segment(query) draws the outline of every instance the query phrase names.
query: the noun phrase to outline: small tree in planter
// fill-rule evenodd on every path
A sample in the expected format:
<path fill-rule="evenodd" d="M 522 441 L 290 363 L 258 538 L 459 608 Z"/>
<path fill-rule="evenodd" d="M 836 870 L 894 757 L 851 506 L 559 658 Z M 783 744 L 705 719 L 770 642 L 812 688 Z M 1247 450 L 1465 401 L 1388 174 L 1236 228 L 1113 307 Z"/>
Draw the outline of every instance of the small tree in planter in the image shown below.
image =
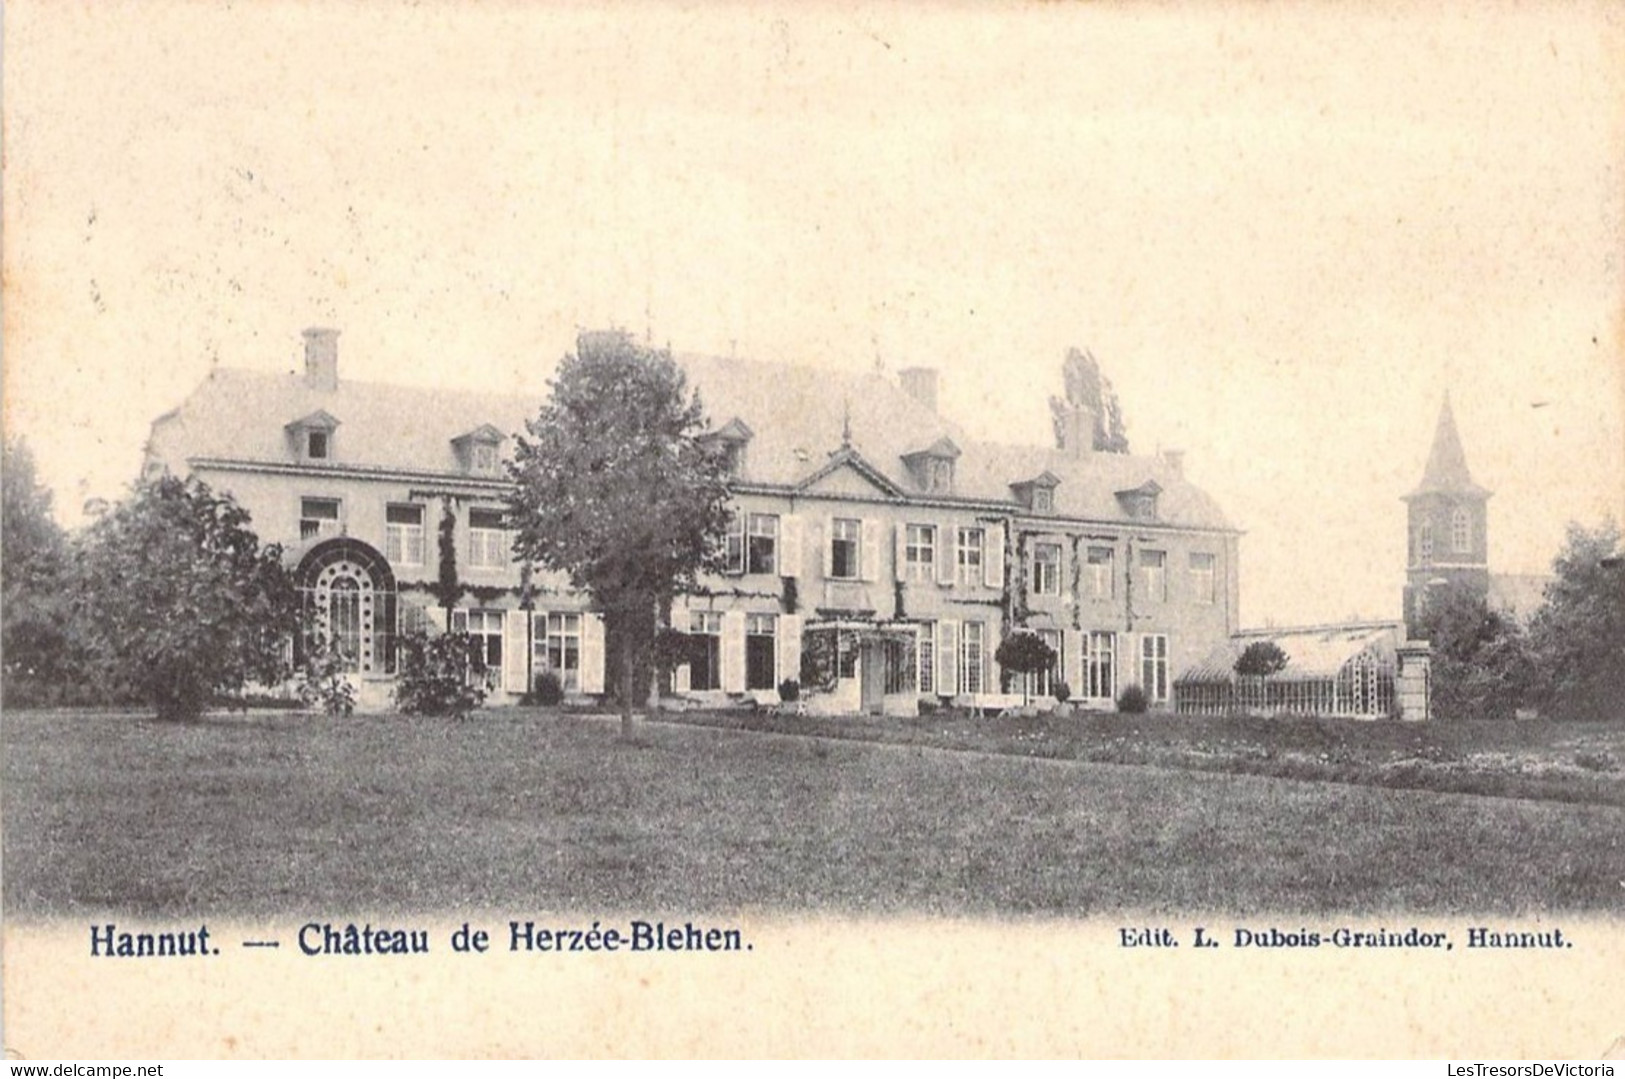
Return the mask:
<path fill-rule="evenodd" d="M 1233 668 L 1237 676 L 1255 689 L 1259 706 L 1267 708 L 1266 678 L 1286 668 L 1289 658 L 1276 642 L 1265 640 L 1249 643 L 1235 663 Z"/>
<path fill-rule="evenodd" d="M 995 660 L 1003 669 L 1022 675 L 1024 705 L 1029 702 L 1027 675 L 1053 669 L 1058 659 L 1056 651 L 1047 644 L 1036 634 L 1026 631 L 1017 631 L 1004 638 L 995 654 Z"/>

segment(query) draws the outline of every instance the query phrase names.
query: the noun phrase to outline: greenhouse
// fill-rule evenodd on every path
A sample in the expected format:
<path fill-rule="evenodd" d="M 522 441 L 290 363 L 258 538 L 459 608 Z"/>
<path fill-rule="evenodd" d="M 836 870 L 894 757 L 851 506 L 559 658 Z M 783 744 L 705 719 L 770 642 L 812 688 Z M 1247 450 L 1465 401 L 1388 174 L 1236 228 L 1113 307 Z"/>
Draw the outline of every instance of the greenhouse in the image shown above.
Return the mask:
<path fill-rule="evenodd" d="M 1174 710 L 1186 715 L 1221 715 L 1234 713 L 1333 716 L 1371 719 L 1396 717 L 1399 711 L 1395 688 L 1402 629 L 1399 623 L 1363 623 L 1298 629 L 1271 629 L 1238 633 L 1176 679 L 1174 686 Z M 1265 676 L 1237 674 L 1235 665 L 1250 644 L 1272 641 L 1285 657 L 1284 667 Z"/>

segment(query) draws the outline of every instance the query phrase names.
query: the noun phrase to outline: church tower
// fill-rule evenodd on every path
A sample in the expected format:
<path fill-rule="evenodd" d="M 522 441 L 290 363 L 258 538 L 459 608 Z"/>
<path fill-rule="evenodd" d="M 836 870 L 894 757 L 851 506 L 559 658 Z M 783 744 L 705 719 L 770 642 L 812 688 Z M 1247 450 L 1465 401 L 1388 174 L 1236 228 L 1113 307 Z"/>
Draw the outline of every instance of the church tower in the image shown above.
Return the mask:
<path fill-rule="evenodd" d="M 1409 635 L 1417 638 L 1429 590 L 1463 583 L 1484 595 L 1488 595 L 1487 502 L 1492 493 L 1471 480 L 1447 391 L 1439 416 L 1433 442 L 1420 484 L 1407 495 L 1408 560 L 1404 598 L 1404 616 Z"/>

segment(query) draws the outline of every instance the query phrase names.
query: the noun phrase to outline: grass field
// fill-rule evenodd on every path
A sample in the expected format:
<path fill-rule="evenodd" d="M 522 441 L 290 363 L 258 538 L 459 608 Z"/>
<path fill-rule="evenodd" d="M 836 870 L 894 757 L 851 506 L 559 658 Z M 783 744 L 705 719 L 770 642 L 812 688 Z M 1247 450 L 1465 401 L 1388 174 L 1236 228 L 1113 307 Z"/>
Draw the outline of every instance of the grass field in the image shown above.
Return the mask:
<path fill-rule="evenodd" d="M 4 897 L 9 918 L 125 912 L 148 915 L 293 913 L 332 916 L 399 910 L 446 912 L 462 908 L 694 913 L 752 910 L 1031 916 L 1140 912 L 1521 912 L 1625 909 L 1625 809 L 1608 801 L 1515 799 L 1275 778 L 684 725 L 646 724 L 636 745 L 620 744 L 613 720 L 514 709 L 453 721 L 379 715 L 341 720 L 286 714 L 224 716 L 180 726 L 120 714 L 6 713 L 3 722 Z"/>

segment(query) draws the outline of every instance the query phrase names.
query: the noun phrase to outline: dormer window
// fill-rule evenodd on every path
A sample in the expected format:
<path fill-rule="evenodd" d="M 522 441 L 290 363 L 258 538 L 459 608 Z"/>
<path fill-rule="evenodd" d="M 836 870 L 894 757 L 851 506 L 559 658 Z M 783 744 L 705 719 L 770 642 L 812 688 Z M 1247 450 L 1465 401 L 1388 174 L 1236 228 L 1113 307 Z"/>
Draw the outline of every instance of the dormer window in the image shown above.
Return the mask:
<path fill-rule="evenodd" d="M 286 424 L 285 430 L 294 453 L 300 460 L 314 462 L 326 462 L 334 457 L 334 437 L 339 421 L 324 410 L 319 410 Z"/>
<path fill-rule="evenodd" d="M 948 438 L 941 438 L 927 448 L 904 455 L 902 459 L 915 483 L 921 491 L 928 493 L 943 494 L 951 493 L 954 485 L 955 462 L 960 454 L 959 448 Z"/>
<path fill-rule="evenodd" d="M 1036 477 L 1012 484 L 1011 488 L 1018 503 L 1035 514 L 1048 514 L 1054 512 L 1054 493 L 1061 480 L 1048 470 Z"/>
<path fill-rule="evenodd" d="M 746 449 L 755 432 L 736 416 L 719 429 L 701 436 L 701 445 L 719 461 L 727 478 L 734 479 L 740 477 L 745 471 Z"/>
<path fill-rule="evenodd" d="M 485 424 L 452 440 L 453 446 L 462 470 L 474 476 L 497 476 L 501 474 L 500 445 L 503 437 L 501 431 L 489 424 Z"/>
<path fill-rule="evenodd" d="M 1158 515 L 1158 501 L 1162 488 L 1153 480 L 1148 480 L 1138 487 L 1115 492 L 1120 505 L 1127 516 L 1135 520 L 1155 520 Z"/>

